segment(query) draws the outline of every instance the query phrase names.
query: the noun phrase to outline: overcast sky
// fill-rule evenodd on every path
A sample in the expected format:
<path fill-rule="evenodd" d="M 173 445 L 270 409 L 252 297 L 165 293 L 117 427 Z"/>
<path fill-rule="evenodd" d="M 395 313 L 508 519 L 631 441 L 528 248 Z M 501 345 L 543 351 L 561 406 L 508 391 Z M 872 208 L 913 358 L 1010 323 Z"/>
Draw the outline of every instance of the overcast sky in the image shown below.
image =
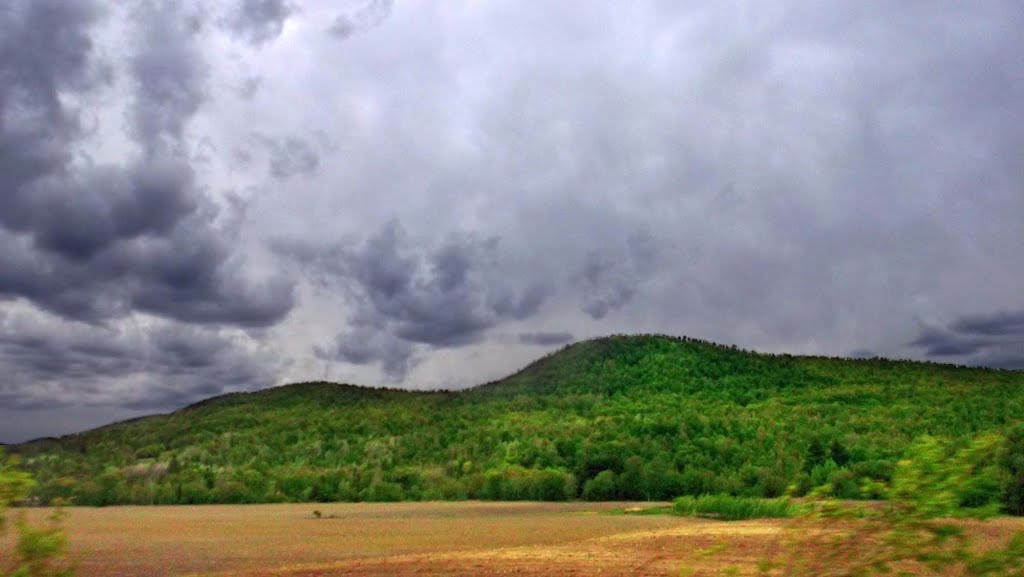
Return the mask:
<path fill-rule="evenodd" d="M 1024 369 L 1024 14 L 1018 2 L 700 1 L 629 2 L 232 0 L 228 2 L 8 0 L 0 10 L 0 442 L 66 433 L 145 413 L 167 411 L 218 393 L 317 379 L 412 388 L 459 388 L 496 378 L 569 341 L 611 333 L 657 332 L 692 336 L 764 351 L 838 355 L 876 355 Z"/>

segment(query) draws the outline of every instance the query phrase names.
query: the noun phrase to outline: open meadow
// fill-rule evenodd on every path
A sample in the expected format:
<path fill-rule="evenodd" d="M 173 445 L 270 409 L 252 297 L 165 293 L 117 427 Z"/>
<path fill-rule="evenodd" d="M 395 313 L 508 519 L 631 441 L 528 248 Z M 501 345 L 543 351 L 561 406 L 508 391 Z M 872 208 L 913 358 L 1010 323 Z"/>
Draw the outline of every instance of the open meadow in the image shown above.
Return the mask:
<path fill-rule="evenodd" d="M 692 575 L 714 575 L 728 567 L 737 567 L 741 574 L 755 574 L 758 561 L 775 551 L 785 520 L 726 522 L 661 515 L 614 514 L 635 503 L 428 503 L 388 504 L 323 504 L 78 508 L 69 509 L 65 524 L 74 554 L 80 561 L 78 577 L 205 575 L 243 577 L 268 576 L 321 577 L 352 575 L 677 575 L 685 565 L 694 570 Z M 1004 518 L 976 527 L 989 542 L 999 541 L 1012 531 L 1024 529 L 1024 520 Z M 47 511 L 38 509 L 28 511 L 31 518 L 41 520 Z"/>

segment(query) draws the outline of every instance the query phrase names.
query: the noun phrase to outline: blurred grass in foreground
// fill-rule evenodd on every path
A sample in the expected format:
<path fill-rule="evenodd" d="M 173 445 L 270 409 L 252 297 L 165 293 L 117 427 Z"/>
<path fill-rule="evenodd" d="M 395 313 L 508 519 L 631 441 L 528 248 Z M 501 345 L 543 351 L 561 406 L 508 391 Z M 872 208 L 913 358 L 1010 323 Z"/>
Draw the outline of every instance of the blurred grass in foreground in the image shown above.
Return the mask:
<path fill-rule="evenodd" d="M 1000 513 L 998 504 L 975 507 L 964 507 L 962 490 L 990 477 L 1002 452 L 1006 451 L 1006 439 L 997 435 L 984 435 L 959 448 L 947 441 L 929 436 L 921 436 L 911 444 L 904 459 L 898 463 L 891 483 L 882 486 L 871 480 L 865 490 L 880 493 L 888 499 L 881 504 L 851 503 L 829 498 L 830 488 L 825 486 L 811 494 L 804 513 L 788 523 L 772 554 L 758 562 L 755 574 L 765 576 L 863 577 L 875 575 L 924 576 L 1024 576 L 1024 533 L 1020 532 L 994 543 L 985 537 L 984 521 Z M 718 504 L 721 510 L 743 512 L 739 504 Z M 739 574 L 742 568 L 726 565 L 718 574 Z M 683 509 L 696 508 L 696 500 L 681 500 Z M 691 566 L 683 566 L 680 574 L 697 575 Z"/>

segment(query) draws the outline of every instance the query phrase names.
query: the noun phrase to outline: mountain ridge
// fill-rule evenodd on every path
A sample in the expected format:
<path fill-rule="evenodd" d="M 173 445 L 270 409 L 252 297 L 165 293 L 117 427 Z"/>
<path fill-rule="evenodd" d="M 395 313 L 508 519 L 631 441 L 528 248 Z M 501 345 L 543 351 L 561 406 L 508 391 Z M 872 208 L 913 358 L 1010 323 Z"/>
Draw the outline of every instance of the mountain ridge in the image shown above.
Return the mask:
<path fill-rule="evenodd" d="M 369 385 L 329 381 L 302 381 L 282 384 L 250 391 L 234 391 L 205 398 L 165 413 L 153 413 L 116 421 L 93 428 L 58 436 L 47 436 L 16 443 L 0 443 L 0 446 L 15 447 L 39 442 L 59 440 L 142 420 L 168 416 L 217 403 L 234 397 L 267 394 L 280 390 L 313 386 L 330 387 L 340 387 L 357 391 L 381 391 L 390 393 L 431 394 L 461 394 L 487 387 L 499 387 L 565 351 L 589 343 L 600 343 L 618 339 L 664 339 L 706 346 L 763 357 L 861 363 L 893 363 L 934 366 L 960 370 L 974 370 L 1004 372 L 1021 372 L 1006 369 L 907 359 L 896 359 L 879 356 L 868 357 L 812 355 L 785 353 L 768 353 L 691 337 L 656 333 L 643 334 L 614 334 L 595 337 L 567 344 L 536 359 L 505 377 L 461 388 L 411 389 L 381 385 Z"/>
<path fill-rule="evenodd" d="M 614 335 L 571 344 L 542 357 L 505 378 L 462 390 L 421 391 L 318 382 L 299 383 L 213 397 L 167 414 L 145 417 L 63 437 L 12 446 L 41 482 L 35 496 L 42 503 L 59 498 L 90 505 L 487 498 L 514 499 L 662 499 L 684 494 L 723 493 L 774 497 L 793 485 L 803 490 L 829 481 L 843 497 L 856 497 L 862 476 L 885 481 L 913 437 L 927 433 L 958 439 L 1011 426 L 1024 414 L 1024 372 L 886 359 L 854 359 L 760 353 L 683 337 Z"/>

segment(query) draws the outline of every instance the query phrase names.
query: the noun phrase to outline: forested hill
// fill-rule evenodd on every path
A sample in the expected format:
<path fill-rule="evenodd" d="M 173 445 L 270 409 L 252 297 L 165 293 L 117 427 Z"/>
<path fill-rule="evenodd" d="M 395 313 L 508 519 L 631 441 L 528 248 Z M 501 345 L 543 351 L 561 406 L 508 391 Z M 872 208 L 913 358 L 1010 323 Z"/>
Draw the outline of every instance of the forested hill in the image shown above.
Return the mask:
<path fill-rule="evenodd" d="M 837 496 L 858 497 L 861 477 L 887 479 L 908 441 L 924 432 L 960 440 L 984 431 L 1000 431 L 1024 415 L 1024 373 L 883 360 L 851 360 L 757 354 L 698 341 L 659 336 L 617 336 L 578 343 L 538 361 L 509 378 L 461 392 L 412 392 L 323 383 L 306 383 L 213 398 L 171 414 L 140 419 L 54 440 L 42 440 L 14 447 L 40 482 L 36 497 L 45 503 L 59 497 L 84 505 L 118 504 L 431 499 L 664 499 L 684 494 L 721 493 L 774 497 L 793 485 L 800 491 L 831 481 Z"/>

